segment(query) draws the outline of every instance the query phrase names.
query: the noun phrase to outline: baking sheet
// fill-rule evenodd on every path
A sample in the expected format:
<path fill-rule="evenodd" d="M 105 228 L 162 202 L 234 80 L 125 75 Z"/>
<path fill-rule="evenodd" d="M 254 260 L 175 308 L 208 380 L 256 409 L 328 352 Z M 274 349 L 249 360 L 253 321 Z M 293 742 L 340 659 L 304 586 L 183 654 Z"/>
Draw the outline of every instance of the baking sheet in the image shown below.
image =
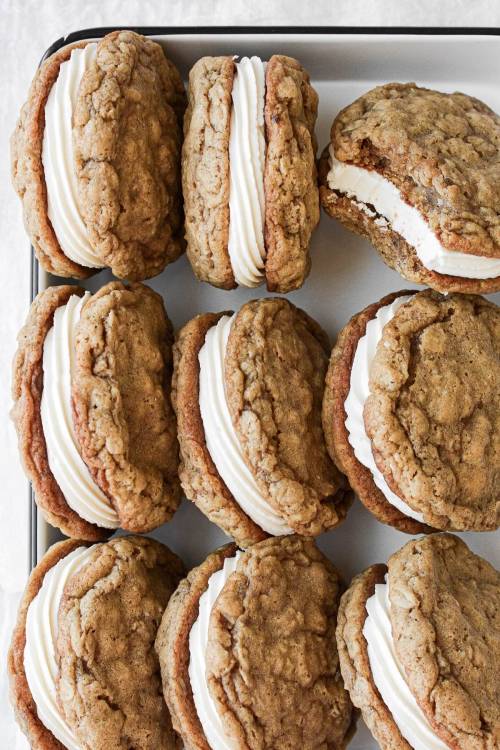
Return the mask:
<path fill-rule="evenodd" d="M 328 141 L 332 120 L 341 108 L 373 86 L 391 81 L 411 81 L 443 91 L 461 90 L 482 99 L 500 113 L 500 37 L 495 34 L 456 34 L 298 33 L 254 33 L 235 30 L 230 33 L 197 33 L 153 34 L 186 78 L 190 67 L 199 57 L 209 54 L 259 55 L 263 60 L 278 52 L 297 57 L 308 70 L 319 95 L 319 116 L 316 130 L 320 152 Z M 303 288 L 286 296 L 318 320 L 334 341 L 337 333 L 354 313 L 391 291 L 414 287 L 384 265 L 368 242 L 352 234 L 322 213 L 320 225 L 312 240 L 312 271 Z M 346 581 L 372 563 L 384 561 L 411 537 L 379 523 L 357 500 L 343 525 L 319 538 L 317 543 L 339 569 Z M 168 313 L 176 330 L 198 313 L 240 307 L 246 300 L 268 295 L 264 288 L 222 291 L 196 280 L 185 256 L 147 283 L 163 295 Z M 151 534 L 167 544 L 182 557 L 188 566 L 196 565 L 212 550 L 228 539 L 200 513 L 192 503 L 184 501 L 171 522 Z M 31 522 L 32 564 L 61 536 L 46 523 L 34 507 Z M 472 549 L 500 568 L 500 532 L 480 534 L 460 534 Z M 33 262 L 33 293 L 54 284 L 69 282 L 46 274 Z M 357 734 L 349 746 L 354 750 L 374 750 L 377 746 L 360 720 Z M 112 278 L 106 270 L 80 285 L 94 291 Z M 85 39 L 102 35 L 93 29 Z M 489 297 L 499 304 L 498 294 Z"/>

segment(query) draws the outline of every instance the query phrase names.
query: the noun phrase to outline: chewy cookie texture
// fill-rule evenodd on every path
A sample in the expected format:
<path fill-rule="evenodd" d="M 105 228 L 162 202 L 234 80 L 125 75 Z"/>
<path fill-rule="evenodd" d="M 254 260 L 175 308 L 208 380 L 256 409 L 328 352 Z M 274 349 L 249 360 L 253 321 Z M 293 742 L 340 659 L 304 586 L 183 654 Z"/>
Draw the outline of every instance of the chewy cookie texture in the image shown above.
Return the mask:
<path fill-rule="evenodd" d="M 418 87 L 414 84 L 391 83 L 371 90 L 343 110 L 332 124 L 330 152 L 327 148 L 320 161 L 320 190 L 322 205 L 328 214 L 338 219 L 350 229 L 369 238 L 387 264 L 408 280 L 423 284 L 442 292 L 486 293 L 500 290 L 500 118 L 485 103 L 461 93 L 447 94 Z"/>
<path fill-rule="evenodd" d="M 410 533 L 427 530 L 424 525 L 440 529 L 471 530 L 495 530 L 499 524 L 498 480 L 500 469 L 496 447 L 498 441 L 499 391 L 500 316 L 498 306 L 478 296 L 453 294 L 445 296 L 429 290 L 417 293 L 395 293 L 368 307 L 352 319 L 341 333 L 332 353 L 323 403 L 323 423 L 329 451 L 340 469 L 344 471 L 364 504 L 382 521 Z M 353 436 L 353 422 L 348 415 L 351 390 L 361 386 L 365 387 L 366 397 L 357 427 L 365 432 L 366 445 L 373 459 L 371 466 L 360 453 Z M 364 373 L 357 370 L 356 351 L 378 329 L 374 358 Z M 393 309 L 382 329 L 380 314 Z"/>
<path fill-rule="evenodd" d="M 269 290 L 284 293 L 300 287 L 310 271 L 309 244 L 311 235 L 319 220 L 319 203 L 315 162 L 316 144 L 314 133 L 318 100 L 307 73 L 296 59 L 274 54 L 264 68 L 259 58 L 237 62 L 230 57 L 204 57 L 193 66 L 189 78 L 189 100 L 185 118 L 182 169 L 188 258 L 198 278 L 221 288 L 231 289 L 238 285 L 254 286 L 265 280 Z M 251 143 L 261 139 L 261 153 L 251 151 Z M 237 240 L 232 240 L 231 216 L 237 224 Z M 234 91 L 248 74 L 249 78 L 241 94 Z M 240 279 L 235 264 L 247 269 Z M 251 157 L 246 153 L 250 142 Z"/>
<path fill-rule="evenodd" d="M 350 701 L 340 678 L 334 633 L 341 585 L 336 570 L 316 547 L 313 540 L 292 536 L 269 539 L 254 545 L 239 556 L 233 573 L 226 578 L 210 612 L 204 691 L 212 697 L 216 712 L 207 728 L 204 701 L 192 692 L 190 660 L 198 658 L 189 634 L 205 606 L 202 598 L 214 577 L 224 572 L 223 567 L 234 554 L 234 548 L 227 547 L 213 554 L 183 581 L 169 603 L 160 628 L 156 646 L 161 662 L 165 697 L 172 713 L 172 720 L 186 747 L 207 750 L 219 746 L 208 740 L 204 730 L 216 725 L 224 740 L 237 749 L 279 747 L 284 740 L 289 748 L 345 747 L 354 729 Z"/>
<path fill-rule="evenodd" d="M 68 535 L 94 541 L 103 540 L 117 526 L 133 531 L 146 531 L 161 525 L 173 515 L 181 498 L 176 468 L 178 460 L 175 418 L 170 403 L 172 329 L 160 296 L 140 283 L 126 286 L 120 282 L 111 282 L 92 295 L 74 286 L 51 287 L 37 296 L 31 308 L 25 327 L 21 330 L 14 364 L 12 416 L 18 433 L 20 451 L 26 471 L 33 484 L 37 503 L 47 520 Z M 55 367 L 51 366 L 53 356 L 57 357 Z M 67 317 L 75 310 L 73 319 Z"/>
<path fill-rule="evenodd" d="M 180 177 L 180 155 L 185 94 L 180 75 L 158 44 L 131 31 L 116 31 L 97 42 L 84 42 L 62 48 L 43 63 L 36 73 L 11 142 L 13 184 L 22 201 L 25 225 L 42 268 L 63 277 L 85 278 L 101 267 L 109 267 L 117 277 L 141 280 L 158 274 L 183 251 L 182 227 L 183 219 Z M 96 48 L 93 57 L 89 56 L 83 70 L 70 75 L 78 62 L 76 58 L 87 44 Z M 58 79 L 62 72 L 66 65 L 73 99 L 58 88 Z M 75 223 L 82 223 L 79 242 L 73 246 Z M 58 140 L 58 129 L 64 132 L 68 146 Z M 68 235 L 59 230 L 70 223 Z M 55 148 L 49 148 L 48 138 L 55 140 Z M 59 182 L 63 193 L 61 197 L 57 191 Z M 54 107 L 54 119 L 48 116 Z M 53 170 L 55 187 L 51 180 Z"/>
<path fill-rule="evenodd" d="M 158 626 L 169 598 L 184 573 L 183 564 L 170 550 L 154 540 L 132 536 L 118 538 L 86 549 L 85 542 L 70 540 L 52 546 L 32 573 L 22 600 L 9 654 L 8 666 L 11 683 L 11 700 L 20 724 L 34 750 L 58 750 L 67 746 L 61 742 L 61 731 L 68 745 L 88 750 L 104 750 L 108 748 L 162 748 L 169 750 L 180 747 L 161 693 L 160 667 L 153 646 Z M 31 611 L 40 596 L 45 597 L 49 608 L 40 610 L 46 618 L 55 610 L 56 623 L 40 622 L 36 631 L 29 626 Z M 73 570 L 62 589 L 47 582 L 50 576 L 59 575 L 75 554 L 83 555 L 85 562 Z M 43 654 L 37 663 L 48 671 L 42 673 L 42 693 L 32 671 L 24 668 L 33 652 Z M 49 722 L 59 738 L 40 719 L 42 704 L 52 706 Z M 56 673 L 49 672 L 52 658 L 56 667 Z M 36 704 L 32 690 L 41 702 Z"/>
<path fill-rule="evenodd" d="M 382 750 L 410 750 L 414 748 L 458 748 L 462 750 L 488 749 L 497 747 L 500 726 L 499 619 L 500 575 L 490 564 L 470 551 L 462 540 L 447 534 L 437 534 L 409 542 L 389 559 L 388 565 L 374 565 L 356 577 L 342 598 L 338 616 L 337 638 L 342 674 L 354 705 L 360 709 L 364 719 Z M 377 668 L 377 643 L 371 639 L 377 631 L 370 622 L 378 610 L 372 606 L 379 592 L 388 588 L 385 593 L 389 631 L 384 635 L 393 641 L 387 660 Z M 404 680 L 396 694 L 388 687 L 397 677 Z"/>
<path fill-rule="evenodd" d="M 329 349 L 328 338 L 316 322 L 284 299 L 272 298 L 248 302 L 233 316 L 201 315 L 191 321 L 180 331 L 174 350 L 173 404 L 177 414 L 181 457 L 180 476 L 184 493 L 210 518 L 244 547 L 265 537 L 267 523 L 281 524 L 280 534 L 287 533 L 286 527 L 311 537 L 337 525 L 344 519 L 351 501 L 347 486 L 327 454 L 321 423 L 321 407 Z M 240 460 L 247 477 L 233 484 L 225 456 L 226 449 L 231 449 L 232 462 Z M 205 370 L 215 358 L 220 364 L 219 371 L 209 371 L 209 383 L 216 386 L 215 397 L 204 397 Z M 206 402 L 220 396 L 215 416 L 207 418 Z M 226 326 L 227 342 L 216 339 L 221 325 Z M 213 427 L 226 415 L 225 429 Z M 251 496 L 255 502 L 245 502 Z"/>

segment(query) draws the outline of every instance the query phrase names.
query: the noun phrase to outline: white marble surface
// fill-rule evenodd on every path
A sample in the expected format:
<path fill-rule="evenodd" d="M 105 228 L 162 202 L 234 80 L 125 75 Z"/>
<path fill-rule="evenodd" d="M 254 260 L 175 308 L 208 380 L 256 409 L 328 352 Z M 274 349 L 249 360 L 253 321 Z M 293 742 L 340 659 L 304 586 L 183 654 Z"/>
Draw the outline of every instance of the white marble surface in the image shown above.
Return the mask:
<path fill-rule="evenodd" d="M 0 162 L 0 216 L 1 236 L 0 269 L 3 287 L 0 303 L 0 552 L 0 659 L 3 667 L 0 671 L 0 745 L 11 750 L 28 747 L 13 723 L 8 705 L 5 672 L 5 656 L 15 610 L 28 571 L 28 502 L 27 485 L 19 465 L 15 437 L 8 415 L 10 407 L 10 373 L 16 335 L 25 315 L 29 302 L 29 260 L 28 243 L 22 227 L 20 207 L 9 181 L 8 140 L 35 68 L 45 49 L 60 36 L 79 28 L 106 25 L 291 25 L 375 25 L 500 26 L 500 4 L 495 0 L 443 0 L 438 3 L 432 0 L 318 0 L 313 4 L 297 1 L 255 0 L 251 3 L 246 0 L 173 0 L 161 3 L 150 0 L 87 0 L 83 2 L 63 0 L 0 0 L 0 34 L 3 53 L 0 87 L 2 114 L 0 121 L 0 144 L 4 157 Z"/>

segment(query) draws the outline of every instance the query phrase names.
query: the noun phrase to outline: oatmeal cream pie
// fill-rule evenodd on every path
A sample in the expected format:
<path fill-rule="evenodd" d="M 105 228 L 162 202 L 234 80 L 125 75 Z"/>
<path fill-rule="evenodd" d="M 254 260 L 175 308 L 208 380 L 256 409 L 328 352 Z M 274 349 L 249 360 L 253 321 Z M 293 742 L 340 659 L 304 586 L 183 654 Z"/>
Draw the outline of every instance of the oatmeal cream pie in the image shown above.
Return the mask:
<path fill-rule="evenodd" d="M 388 565 L 374 565 L 356 577 L 342 597 L 338 615 L 337 642 L 342 674 L 354 705 L 360 709 L 365 721 L 382 750 L 496 750 L 500 745 L 500 573 L 485 560 L 471 552 L 463 541 L 449 534 L 434 534 L 408 543 L 389 559 Z"/>
<path fill-rule="evenodd" d="M 34 750 L 101 750 L 139 748 L 143 750 L 179 750 L 181 746 L 163 699 L 160 666 L 154 648 L 154 640 L 168 600 L 184 574 L 182 562 L 166 547 L 150 538 L 129 536 L 90 546 L 82 540 L 67 540 L 51 547 L 31 574 L 19 609 L 8 659 L 11 700 L 18 722 Z"/>
<path fill-rule="evenodd" d="M 237 286 L 254 287 L 266 281 L 268 290 L 285 293 L 302 286 L 310 268 L 309 249 L 310 237 L 319 220 L 319 200 L 315 160 L 316 144 L 314 129 L 317 114 L 318 98 L 307 73 L 296 59 L 274 54 L 267 63 L 256 57 L 237 59 L 230 56 L 201 58 L 192 68 L 189 78 L 188 108 L 185 115 L 182 172 L 188 256 L 197 278 L 227 290 Z"/>
<path fill-rule="evenodd" d="M 177 415 L 181 457 L 180 478 L 185 494 L 215 523 L 244 547 L 271 535 L 284 535 L 293 532 L 315 536 L 337 525 L 345 518 L 351 499 L 344 477 L 337 470 L 328 455 L 321 424 L 321 408 L 329 349 L 328 338 L 320 326 L 305 313 L 284 299 L 268 298 L 248 302 L 236 313 L 202 314 L 192 320 L 180 331 L 174 349 L 174 371 L 172 399 Z"/>
<path fill-rule="evenodd" d="M 428 290 L 417 293 L 401 292 L 391 294 L 354 316 L 342 331 L 333 350 L 326 382 L 323 410 L 323 426 L 330 455 L 367 508 L 380 520 L 406 532 L 416 533 L 433 528 L 478 531 L 495 530 L 500 524 L 500 308 L 480 296 L 455 294 L 444 295 Z"/>
<path fill-rule="evenodd" d="M 309 538 L 289 536 L 264 540 L 242 553 L 230 545 L 213 553 L 183 580 L 170 600 L 158 632 L 156 648 L 160 660 L 165 698 L 171 713 L 173 726 L 181 736 L 186 750 L 258 750 L 281 748 L 292 750 L 345 749 L 354 727 L 352 707 L 340 675 L 335 639 L 335 631 L 341 586 L 337 571 Z"/>
<path fill-rule="evenodd" d="M 11 141 L 13 184 L 22 201 L 25 225 L 43 269 L 62 277 L 84 278 L 107 266 L 120 278 L 140 280 L 156 275 L 183 251 L 182 228 L 183 220 L 180 169 L 183 115 L 185 107 L 185 92 L 179 72 L 166 57 L 160 45 L 131 31 L 114 31 L 98 41 L 85 41 L 63 47 L 45 60 L 37 71 Z"/>
<path fill-rule="evenodd" d="M 330 146 L 324 151 L 320 165 L 320 194 L 323 207 L 329 215 L 339 220 L 349 229 L 370 239 L 386 263 L 408 280 L 426 285 L 440 292 L 487 293 L 500 290 L 500 117 L 481 101 L 461 93 L 446 94 L 409 84 L 390 83 L 373 89 L 342 110 L 332 125 Z"/>
<path fill-rule="evenodd" d="M 180 502 L 180 488 L 177 475 L 178 457 L 175 416 L 170 403 L 173 333 L 160 296 L 142 284 L 111 282 L 93 295 L 76 286 L 51 287 L 39 294 L 32 305 L 25 325 L 19 335 L 13 375 L 13 418 L 18 434 L 20 451 L 26 472 L 32 482 L 37 504 L 48 522 L 62 530 L 68 536 L 96 541 L 104 539 L 118 526 L 133 532 L 146 532 L 169 520 Z"/>

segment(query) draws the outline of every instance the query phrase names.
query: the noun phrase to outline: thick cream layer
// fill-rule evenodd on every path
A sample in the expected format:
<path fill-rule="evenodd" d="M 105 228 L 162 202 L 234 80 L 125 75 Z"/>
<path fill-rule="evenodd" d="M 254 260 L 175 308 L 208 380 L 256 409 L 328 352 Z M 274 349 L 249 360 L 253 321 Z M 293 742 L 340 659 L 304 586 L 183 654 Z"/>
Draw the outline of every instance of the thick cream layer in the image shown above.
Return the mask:
<path fill-rule="evenodd" d="M 33 599 L 28 608 L 26 624 L 26 642 L 24 650 L 24 667 L 29 688 L 35 702 L 38 716 L 43 725 L 69 750 L 80 750 L 81 746 L 70 727 L 66 723 L 57 706 L 55 681 L 58 672 L 55 651 L 59 607 L 66 581 L 87 562 L 95 546 L 87 548 L 79 547 L 66 556 L 47 572 L 37 596 Z"/>
<path fill-rule="evenodd" d="M 199 381 L 199 403 L 208 451 L 220 475 L 235 499 L 246 514 L 267 533 L 276 536 L 292 533 L 281 518 L 262 495 L 254 477 L 245 461 L 239 440 L 233 424 L 227 403 L 224 384 L 224 362 L 228 339 L 234 315 L 222 317 L 216 325 L 211 327 L 207 333 L 204 344 L 199 353 L 200 376 Z"/>
<path fill-rule="evenodd" d="M 393 230 L 403 237 L 414 249 L 419 259 L 425 268 L 438 273 L 476 279 L 486 279 L 500 276 L 500 258 L 477 256 L 447 249 L 441 243 L 418 210 L 404 201 L 400 192 L 393 183 L 374 171 L 338 161 L 334 154 L 333 146 L 330 146 L 330 170 L 327 178 L 329 187 L 342 193 L 357 202 L 366 213 L 373 216 L 372 205 L 376 212 L 389 222 Z"/>
<path fill-rule="evenodd" d="M 344 405 L 346 416 L 345 424 L 348 432 L 348 439 L 356 457 L 372 474 L 375 484 L 384 495 L 389 503 L 411 518 L 423 522 L 423 516 L 412 508 L 389 488 L 383 475 L 377 467 L 373 456 L 371 442 L 366 432 L 363 417 L 364 405 L 370 393 L 369 386 L 369 376 L 371 367 L 384 327 L 392 318 L 401 305 L 409 300 L 412 296 L 400 296 L 393 303 L 379 309 L 375 318 L 368 322 L 365 335 L 359 340 L 353 361 L 350 378 L 350 389 Z"/>
<path fill-rule="evenodd" d="M 197 714 L 209 745 L 214 750 L 232 750 L 233 746 L 228 739 L 224 729 L 214 701 L 209 691 L 206 676 L 206 651 L 208 642 L 209 622 L 212 609 L 214 604 L 230 575 L 235 571 L 241 552 L 237 552 L 235 557 L 227 558 L 224 562 L 223 568 L 213 574 L 209 579 L 207 588 L 200 598 L 199 605 L 198 617 L 191 629 L 189 637 L 189 677 Z"/>
<path fill-rule="evenodd" d="M 45 124 L 42 151 L 42 159 L 47 193 L 48 215 L 59 243 L 65 255 L 76 263 L 89 268 L 100 268 L 104 266 L 90 244 L 86 228 L 78 208 L 78 190 L 74 159 L 72 133 L 72 119 L 77 99 L 77 95 L 82 76 L 96 57 L 97 43 L 89 43 L 83 48 L 73 50 L 69 59 L 61 64 L 58 76 L 51 89 L 45 107 Z"/>
<path fill-rule="evenodd" d="M 264 234 L 265 197 L 264 192 L 264 173 L 266 150 L 264 127 L 265 78 L 265 64 L 257 57 L 244 58 L 236 66 L 232 92 L 232 105 L 229 147 L 230 186 L 229 209 L 230 213 L 228 249 L 232 268 L 237 284 L 247 287 L 254 287 L 260 284 L 264 276 L 265 253 Z"/>
<path fill-rule="evenodd" d="M 434 732 L 406 683 L 403 670 L 398 660 L 394 646 L 390 618 L 389 586 L 387 584 L 376 584 L 374 595 L 367 600 L 366 607 L 368 615 L 365 621 L 363 634 L 367 642 L 369 662 L 375 684 L 384 702 L 389 709 L 400 732 L 414 750 L 447 750 L 447 747 Z"/>
<path fill-rule="evenodd" d="M 81 298 L 76 295 L 71 296 L 66 305 L 60 307 L 55 311 L 53 325 L 45 338 L 43 357 L 44 382 L 41 403 L 41 417 L 50 468 L 69 506 L 82 518 L 89 522 L 105 528 L 114 529 L 119 526 L 118 516 L 108 499 L 94 481 L 88 469 L 80 455 L 74 434 L 72 413 L 71 388 L 72 378 L 75 366 L 75 353 L 76 330 L 82 307 L 90 295 L 87 291 Z"/>

